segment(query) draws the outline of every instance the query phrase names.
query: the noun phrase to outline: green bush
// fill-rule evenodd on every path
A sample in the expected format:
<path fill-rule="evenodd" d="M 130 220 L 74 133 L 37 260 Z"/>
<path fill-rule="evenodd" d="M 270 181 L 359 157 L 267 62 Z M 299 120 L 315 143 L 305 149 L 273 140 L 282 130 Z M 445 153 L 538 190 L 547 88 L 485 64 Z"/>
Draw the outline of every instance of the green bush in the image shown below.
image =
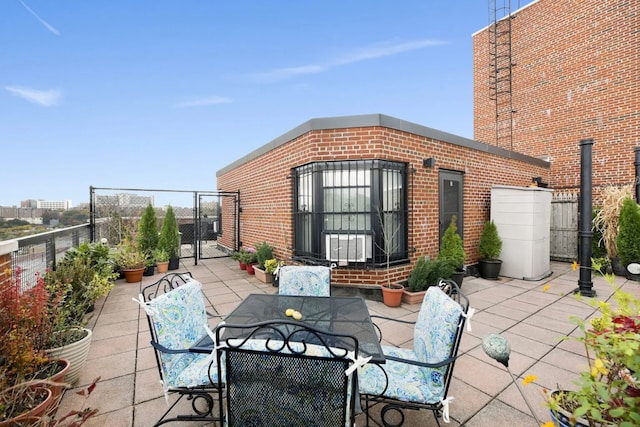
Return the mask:
<path fill-rule="evenodd" d="M 180 238 L 176 219 L 171 205 L 169 205 L 161 228 L 158 246 L 163 249 L 168 253 L 170 258 L 179 258 Z"/>
<path fill-rule="evenodd" d="M 159 240 L 158 227 L 158 223 L 155 211 L 150 202 L 142 215 L 138 226 L 137 243 L 138 249 L 149 259 L 153 259 L 153 251 L 157 249 Z"/>
<path fill-rule="evenodd" d="M 632 198 L 625 198 L 620 212 L 619 229 L 616 241 L 616 245 L 621 262 L 626 266 L 631 263 L 636 262 L 640 262 L 640 210 L 638 205 Z"/>
<path fill-rule="evenodd" d="M 450 223 L 443 236 L 440 249 L 438 256 L 438 259 L 447 259 L 451 260 L 455 268 L 460 269 L 463 267 L 466 256 L 463 246 L 463 242 L 461 237 L 457 232 L 456 222 L 457 218 L 454 214 Z"/>
<path fill-rule="evenodd" d="M 409 289 L 414 292 L 426 290 L 428 287 L 436 285 L 439 278 L 450 278 L 455 268 L 451 259 L 440 259 L 432 260 L 427 257 L 420 257 L 416 262 L 413 269 L 410 274 L 408 282 Z"/>
<path fill-rule="evenodd" d="M 481 259 L 492 260 L 497 260 L 500 256 L 502 245 L 502 241 L 498 233 L 497 228 L 493 220 L 491 220 L 486 222 L 481 234 L 478 246 L 479 255 Z"/>
<path fill-rule="evenodd" d="M 269 245 L 265 242 L 263 242 L 257 246 L 256 251 L 257 260 L 259 269 L 265 270 L 265 261 L 274 258 L 273 253 L 273 247 Z"/>

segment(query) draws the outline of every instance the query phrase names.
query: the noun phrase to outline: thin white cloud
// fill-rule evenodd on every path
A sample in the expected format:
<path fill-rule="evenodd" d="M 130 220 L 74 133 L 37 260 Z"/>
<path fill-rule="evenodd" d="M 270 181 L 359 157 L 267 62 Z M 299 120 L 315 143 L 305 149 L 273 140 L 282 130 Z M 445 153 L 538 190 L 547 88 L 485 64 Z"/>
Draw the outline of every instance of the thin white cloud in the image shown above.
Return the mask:
<path fill-rule="evenodd" d="M 183 108 L 203 106 L 222 104 L 226 103 L 230 103 L 233 101 L 229 98 L 218 96 L 210 96 L 203 98 L 197 99 L 181 102 L 177 104 L 177 107 Z"/>
<path fill-rule="evenodd" d="M 24 87 L 10 86 L 5 86 L 5 90 L 16 96 L 20 97 L 30 102 L 47 107 L 57 104 L 63 94 L 58 90 L 49 90 L 43 91 Z"/>
<path fill-rule="evenodd" d="M 249 77 L 258 82 L 263 83 L 270 83 L 289 79 L 297 76 L 304 75 L 315 74 L 327 71 L 337 66 L 346 65 L 373 59 L 395 55 L 406 52 L 433 46 L 447 44 L 443 41 L 433 40 L 419 40 L 397 44 L 382 44 L 357 50 L 350 52 L 343 56 L 331 59 L 322 63 L 316 64 L 311 64 L 294 67 L 287 67 L 264 72 L 250 74 Z"/>
<path fill-rule="evenodd" d="M 41 24 L 51 32 L 56 35 L 60 36 L 60 32 L 54 27 L 48 23 L 43 19 L 21 0 L 19 0 L 19 1 L 27 11 L 31 13 Z"/>

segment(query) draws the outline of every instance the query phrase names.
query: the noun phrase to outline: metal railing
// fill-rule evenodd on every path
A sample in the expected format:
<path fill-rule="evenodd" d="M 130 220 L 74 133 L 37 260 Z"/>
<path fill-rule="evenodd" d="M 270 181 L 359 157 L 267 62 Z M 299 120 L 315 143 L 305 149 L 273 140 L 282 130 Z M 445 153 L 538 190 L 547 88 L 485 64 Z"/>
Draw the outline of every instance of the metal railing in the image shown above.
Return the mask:
<path fill-rule="evenodd" d="M 64 228 L 16 239 L 18 243 L 18 250 L 11 253 L 11 268 L 15 271 L 19 268 L 21 272 L 21 282 L 23 290 L 31 287 L 35 285 L 35 279 L 37 274 L 43 275 L 50 268 L 54 268 L 56 263 L 63 258 L 66 251 L 71 248 L 77 247 L 83 243 L 90 241 L 90 227 L 88 223 L 86 224 Z"/>

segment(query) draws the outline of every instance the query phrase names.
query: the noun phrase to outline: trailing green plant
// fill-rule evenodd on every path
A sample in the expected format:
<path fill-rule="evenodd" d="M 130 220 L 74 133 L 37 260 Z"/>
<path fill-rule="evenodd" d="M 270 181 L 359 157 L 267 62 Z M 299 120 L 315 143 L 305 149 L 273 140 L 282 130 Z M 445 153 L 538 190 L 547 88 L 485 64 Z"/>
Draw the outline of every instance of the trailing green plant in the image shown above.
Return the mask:
<path fill-rule="evenodd" d="M 124 241 L 120 243 L 113 254 L 116 264 L 123 270 L 128 270 L 142 268 L 146 266 L 147 258 L 144 253 L 139 250 L 134 242 L 126 238 Z"/>
<path fill-rule="evenodd" d="M 463 242 L 461 237 L 458 233 L 456 224 L 457 216 L 453 215 L 450 225 L 446 229 L 442 239 L 440 250 L 438 255 L 438 259 L 448 259 L 452 261 L 454 268 L 459 269 L 463 267 L 466 256 L 463 246 Z"/>
<path fill-rule="evenodd" d="M 138 233 L 136 237 L 138 249 L 146 255 L 147 259 L 153 260 L 153 251 L 157 249 L 159 240 L 158 223 L 155 211 L 150 202 L 142 215 L 138 227 Z"/>
<path fill-rule="evenodd" d="M 256 255 L 258 267 L 263 270 L 265 269 L 265 261 L 273 258 L 273 247 L 265 242 L 261 242 L 256 248 Z"/>
<path fill-rule="evenodd" d="M 502 247 L 502 241 L 500 237 L 496 226 L 492 219 L 485 223 L 479 239 L 478 248 L 478 252 L 481 259 L 492 260 L 497 260 L 500 255 Z"/>
<path fill-rule="evenodd" d="M 408 282 L 408 286 L 411 291 L 416 292 L 425 290 L 429 287 L 437 284 L 439 278 L 450 278 L 455 268 L 452 259 L 438 259 L 432 260 L 425 256 L 418 258 L 409 276 Z"/>
<path fill-rule="evenodd" d="M 636 202 L 630 198 L 625 198 L 622 203 L 622 207 L 620 211 L 619 228 L 618 234 L 616 238 L 616 245 L 621 263 L 626 266 L 633 262 L 640 262 L 640 208 Z"/>
<path fill-rule="evenodd" d="M 180 246 L 180 237 L 176 218 L 172 206 L 168 205 L 165 217 L 162 223 L 158 245 L 168 253 L 170 258 L 178 258 Z"/>

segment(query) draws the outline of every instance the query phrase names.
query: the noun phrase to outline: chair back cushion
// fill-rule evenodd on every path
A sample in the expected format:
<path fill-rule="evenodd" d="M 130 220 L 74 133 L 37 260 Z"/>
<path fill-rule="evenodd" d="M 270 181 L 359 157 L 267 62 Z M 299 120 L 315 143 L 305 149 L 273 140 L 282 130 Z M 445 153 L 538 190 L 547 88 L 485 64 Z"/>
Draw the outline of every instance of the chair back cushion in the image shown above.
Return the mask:
<path fill-rule="evenodd" d="M 431 286 L 426 292 L 414 330 L 414 352 L 417 360 L 428 363 L 435 363 L 445 360 L 450 356 L 463 311 L 462 307 L 436 286 Z M 440 369 L 446 370 L 446 366 Z"/>
<path fill-rule="evenodd" d="M 157 342 L 161 345 L 170 349 L 187 349 L 197 342 L 206 332 L 204 326 L 207 322 L 207 317 L 204 299 L 201 288 L 201 284 L 196 280 L 190 279 L 183 285 L 153 299 L 148 304 L 153 312 L 152 321 L 156 336 Z M 189 367 L 197 356 L 196 354 L 171 354 L 160 352 L 163 373 L 165 382 L 172 384 L 185 368 Z"/>
<path fill-rule="evenodd" d="M 279 271 L 279 294 L 284 295 L 330 296 L 330 278 L 331 268 L 322 266 L 282 266 Z"/>

